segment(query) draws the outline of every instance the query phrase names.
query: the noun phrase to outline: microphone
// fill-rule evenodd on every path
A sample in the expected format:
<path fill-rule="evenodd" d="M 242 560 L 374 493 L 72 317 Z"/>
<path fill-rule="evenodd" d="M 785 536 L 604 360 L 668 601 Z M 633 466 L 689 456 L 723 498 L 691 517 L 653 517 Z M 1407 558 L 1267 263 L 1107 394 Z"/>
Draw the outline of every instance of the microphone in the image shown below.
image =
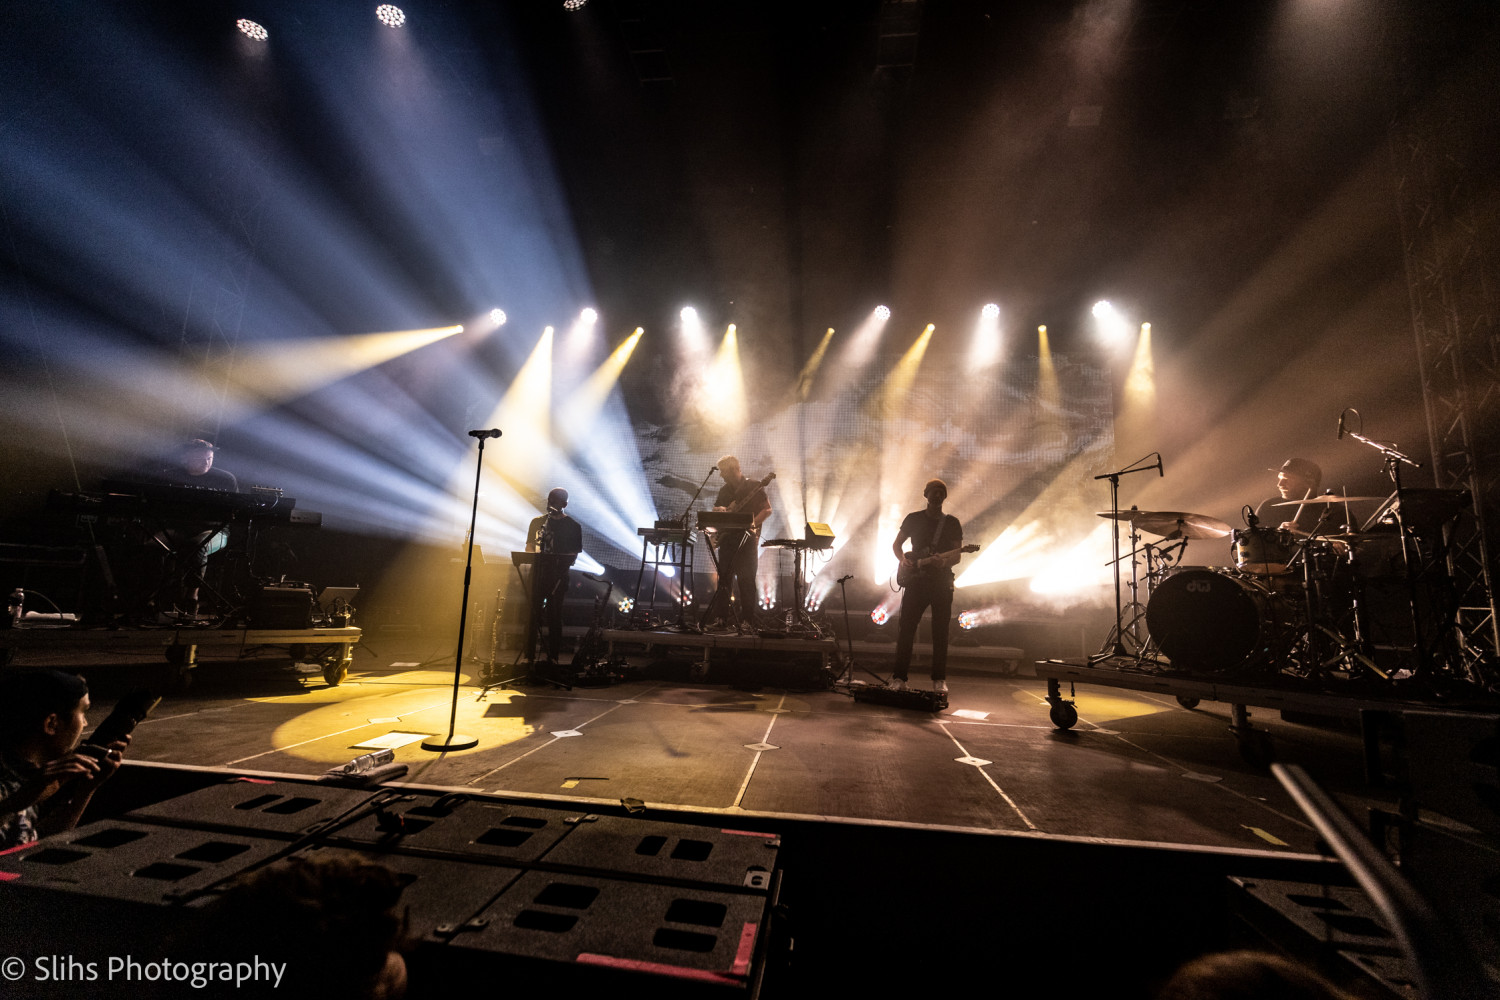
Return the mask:
<path fill-rule="evenodd" d="M 853 578 L 853 573 L 844 576 L 838 579 L 835 583 L 842 584 Z"/>
<path fill-rule="evenodd" d="M 1159 478 L 1164 478 L 1164 473 L 1162 461 L 1162 456 L 1158 452 L 1158 464 L 1157 466 L 1159 474 Z"/>
<path fill-rule="evenodd" d="M 1341 440 L 1345 433 L 1345 412 L 1341 411 L 1338 422 L 1338 428 L 1337 439 Z"/>
<path fill-rule="evenodd" d="M 492 429 L 486 430 L 478 429 L 467 432 L 469 436 L 480 439 L 491 438 L 501 438 L 502 432 L 498 429 Z"/>
<path fill-rule="evenodd" d="M 718 466 L 714 466 L 710 468 L 710 473 L 712 473 L 718 471 Z"/>

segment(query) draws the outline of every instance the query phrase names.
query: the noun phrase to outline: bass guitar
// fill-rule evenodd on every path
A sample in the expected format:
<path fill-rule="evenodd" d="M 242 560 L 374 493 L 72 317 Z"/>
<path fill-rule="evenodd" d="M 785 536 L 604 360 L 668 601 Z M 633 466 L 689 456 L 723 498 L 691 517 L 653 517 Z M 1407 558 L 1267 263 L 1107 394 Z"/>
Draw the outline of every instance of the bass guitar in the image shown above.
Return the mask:
<path fill-rule="evenodd" d="M 923 568 L 922 561 L 930 559 L 935 560 L 958 553 L 968 553 L 977 552 L 981 546 L 977 544 L 968 544 L 940 553 L 932 553 L 929 546 L 909 553 L 912 559 L 911 566 L 903 561 L 898 565 L 897 576 L 897 586 L 903 589 L 926 577 L 932 569 L 931 565 Z"/>

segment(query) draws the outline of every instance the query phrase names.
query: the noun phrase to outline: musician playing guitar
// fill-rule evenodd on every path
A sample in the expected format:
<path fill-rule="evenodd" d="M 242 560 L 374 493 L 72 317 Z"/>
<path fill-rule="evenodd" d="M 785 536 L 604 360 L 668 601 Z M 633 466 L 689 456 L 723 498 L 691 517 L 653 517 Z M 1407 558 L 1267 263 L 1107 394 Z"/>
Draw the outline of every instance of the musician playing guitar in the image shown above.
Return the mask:
<path fill-rule="evenodd" d="M 932 644 L 931 676 L 935 692 L 946 692 L 946 664 L 954 585 L 952 567 L 957 564 L 964 549 L 962 527 L 957 518 L 942 511 L 947 495 L 947 486 L 941 479 L 932 479 L 924 487 L 925 508 L 908 514 L 903 520 L 892 548 L 901 565 L 898 577 L 904 588 L 901 605 L 894 674 L 888 686 L 896 690 L 906 690 L 914 643 L 922 614 L 930 607 L 932 611 Z M 908 539 L 913 544 L 910 552 L 903 549 Z"/>
<path fill-rule="evenodd" d="M 717 589 L 705 615 L 705 624 L 738 625 L 758 604 L 756 580 L 760 528 L 773 511 L 765 489 L 765 481 L 748 480 L 742 473 L 739 461 L 733 454 L 718 459 L 717 466 L 724 483 L 715 499 L 715 511 L 745 512 L 751 514 L 751 529 L 724 529 L 718 533 L 717 558 L 719 577 Z M 732 605 L 731 596 L 737 589 L 739 597 L 738 615 Z"/>

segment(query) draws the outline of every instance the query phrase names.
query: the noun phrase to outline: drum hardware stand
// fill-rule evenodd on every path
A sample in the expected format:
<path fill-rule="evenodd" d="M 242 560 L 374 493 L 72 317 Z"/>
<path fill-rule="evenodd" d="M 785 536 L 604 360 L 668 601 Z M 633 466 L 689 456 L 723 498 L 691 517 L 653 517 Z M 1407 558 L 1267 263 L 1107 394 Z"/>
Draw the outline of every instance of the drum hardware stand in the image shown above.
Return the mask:
<path fill-rule="evenodd" d="M 1421 464 L 1393 447 L 1371 440 L 1361 433 L 1346 429 L 1344 414 L 1340 413 L 1340 437 L 1346 434 L 1380 453 L 1383 457 L 1384 471 L 1394 484 L 1394 505 L 1384 508 L 1393 512 L 1401 545 L 1401 551 L 1407 586 L 1415 657 L 1417 670 L 1425 671 L 1432 667 L 1418 604 L 1419 592 L 1415 567 L 1420 565 L 1422 556 L 1413 531 L 1409 531 L 1402 502 L 1401 466 L 1405 464 L 1417 469 L 1423 468 Z M 1385 514 L 1383 509 L 1371 518 L 1372 522 Z M 1351 408 L 1343 412 L 1352 412 L 1358 417 L 1358 411 Z"/>
<path fill-rule="evenodd" d="M 1121 648 L 1132 647 L 1137 661 L 1146 655 L 1149 638 L 1142 635 L 1146 608 L 1139 600 L 1138 559 L 1138 545 L 1142 537 L 1133 519 L 1130 532 L 1131 550 L 1129 557 L 1132 572 L 1128 584 L 1132 596 L 1130 601 L 1119 611 L 1116 624 L 1106 638 L 1102 648 Z M 1155 547 L 1147 542 L 1148 585 L 1150 579 L 1151 549 Z M 1127 556 L 1119 555 L 1111 564 L 1117 567 Z"/>
<path fill-rule="evenodd" d="M 1325 509 L 1313 531 L 1302 542 L 1288 565 L 1301 562 L 1305 621 L 1303 636 L 1306 644 L 1303 662 L 1309 678 L 1327 675 L 1330 670 L 1340 667 L 1352 674 L 1362 667 L 1389 682 L 1390 676 L 1379 669 L 1369 657 L 1360 652 L 1363 642 L 1360 629 L 1360 610 L 1357 597 L 1353 609 L 1353 643 L 1336 628 L 1330 628 L 1324 620 L 1322 595 L 1309 551 L 1332 512 L 1330 507 Z M 1320 646 L 1320 634 L 1333 642 L 1332 656 L 1324 658 Z"/>
<path fill-rule="evenodd" d="M 1118 489 L 1121 476 L 1127 474 L 1155 469 L 1161 474 L 1160 453 L 1153 453 L 1140 459 L 1123 469 L 1093 477 L 1095 481 L 1106 479 L 1110 482 L 1113 551 L 1117 554 L 1114 563 L 1115 622 L 1113 631 L 1101 650 L 1089 659 L 1090 663 L 1098 663 L 1115 657 L 1130 658 L 1130 653 L 1125 649 L 1122 639 L 1123 626 L 1122 587 L 1120 564 L 1120 554 Z M 1154 454 L 1159 461 L 1153 465 L 1141 465 Z"/>

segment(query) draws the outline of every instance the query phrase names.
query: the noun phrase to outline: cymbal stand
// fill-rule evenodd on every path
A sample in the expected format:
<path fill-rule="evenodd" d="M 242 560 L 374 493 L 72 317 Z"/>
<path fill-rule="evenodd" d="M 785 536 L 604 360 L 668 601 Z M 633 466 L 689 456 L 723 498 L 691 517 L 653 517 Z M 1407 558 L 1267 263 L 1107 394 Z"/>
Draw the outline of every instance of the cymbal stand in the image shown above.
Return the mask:
<path fill-rule="evenodd" d="M 1113 631 L 1100 652 L 1089 658 L 1091 664 L 1115 657 L 1128 658 L 1132 655 L 1125 648 L 1122 641 L 1123 608 L 1122 603 L 1122 585 L 1119 561 L 1120 552 L 1118 491 L 1120 477 L 1127 474 L 1155 469 L 1159 471 L 1158 464 L 1146 465 L 1141 464 L 1152 456 L 1148 455 L 1123 469 L 1095 476 L 1094 480 L 1108 479 L 1110 483 L 1113 550 L 1116 556 L 1114 563 L 1115 623 Z"/>
<path fill-rule="evenodd" d="M 1138 659 L 1143 655 L 1146 641 L 1141 633 L 1147 607 L 1139 601 L 1139 582 L 1138 575 L 1141 534 L 1135 522 L 1131 521 L 1130 537 L 1131 549 L 1129 556 L 1131 571 L 1129 584 L 1132 599 L 1120 609 L 1116 626 L 1106 638 L 1104 648 L 1111 648 L 1117 645 L 1123 648 L 1133 649 L 1133 655 Z M 1127 558 L 1121 554 L 1113 562 L 1118 571 L 1118 565 Z M 1152 547 L 1148 542 L 1145 547 L 1148 552 L 1148 567 L 1150 560 L 1149 551 Z"/>

